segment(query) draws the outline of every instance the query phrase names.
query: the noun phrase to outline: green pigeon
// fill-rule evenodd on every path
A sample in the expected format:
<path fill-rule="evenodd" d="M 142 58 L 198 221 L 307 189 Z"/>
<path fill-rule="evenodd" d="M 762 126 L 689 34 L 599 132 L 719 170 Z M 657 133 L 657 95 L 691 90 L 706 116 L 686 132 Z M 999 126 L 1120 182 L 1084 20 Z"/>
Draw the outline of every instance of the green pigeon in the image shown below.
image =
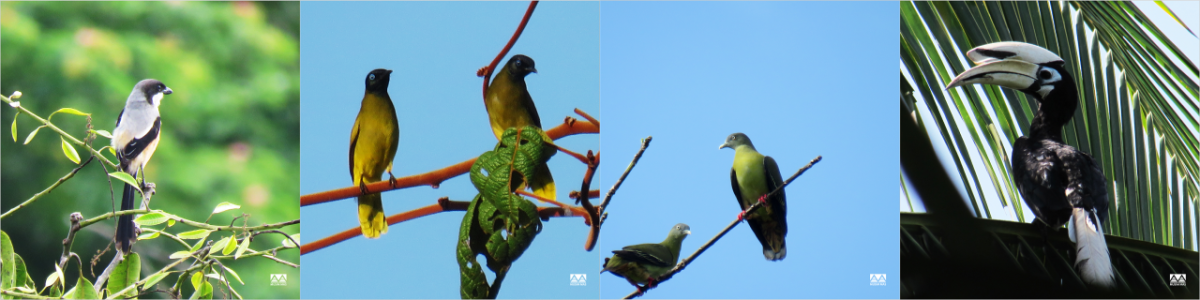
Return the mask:
<path fill-rule="evenodd" d="M 759 154 L 748 137 L 742 133 L 735 133 L 728 136 L 719 149 L 730 148 L 736 150 L 730 176 L 733 192 L 743 212 L 738 216 L 748 223 L 763 247 L 763 254 L 767 260 L 776 261 L 784 259 L 786 255 L 785 237 L 787 233 L 786 216 L 786 197 L 783 189 L 770 197 L 764 196 L 784 184 L 777 164 L 773 158 Z M 746 215 L 745 210 L 756 202 L 764 202 L 764 206 L 752 214 Z"/>
<path fill-rule="evenodd" d="M 684 238 L 690 234 L 690 228 L 687 224 L 679 223 L 673 227 L 665 240 L 660 243 L 650 243 L 627 246 L 619 250 L 611 251 L 615 254 L 610 258 L 606 258 L 601 273 L 607 271 L 624 278 L 640 290 L 645 290 L 637 283 L 648 283 L 646 287 L 652 287 L 656 284 L 655 279 L 667 273 L 675 266 L 679 259 L 681 244 Z"/>

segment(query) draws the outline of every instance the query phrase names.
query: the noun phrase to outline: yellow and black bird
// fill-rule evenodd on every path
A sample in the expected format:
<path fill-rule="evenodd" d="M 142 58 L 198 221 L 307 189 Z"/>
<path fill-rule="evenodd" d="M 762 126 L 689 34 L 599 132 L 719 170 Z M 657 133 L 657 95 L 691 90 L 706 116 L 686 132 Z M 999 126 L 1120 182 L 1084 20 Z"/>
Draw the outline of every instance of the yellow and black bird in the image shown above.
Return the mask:
<path fill-rule="evenodd" d="M 350 172 L 355 185 L 359 185 L 363 192 L 358 198 L 358 214 L 362 232 L 367 238 L 377 238 L 382 234 L 387 232 L 387 225 L 380 193 L 367 194 L 366 183 L 380 181 L 385 170 L 394 186 L 395 180 L 391 171 L 394 157 L 397 150 L 399 134 L 397 118 L 395 108 L 387 91 L 392 70 L 374 69 L 366 76 L 366 89 L 362 102 L 360 111 L 356 119 L 351 133 L 349 157 Z"/>
<path fill-rule="evenodd" d="M 763 247 L 763 254 L 767 260 L 776 261 L 784 259 L 787 253 L 785 239 L 787 233 L 786 214 L 786 196 L 783 189 L 769 197 L 765 196 L 784 184 L 777 164 L 773 158 L 759 153 L 745 134 L 735 133 L 728 136 L 719 149 L 730 148 L 735 150 L 734 162 L 730 174 L 733 192 L 743 212 L 743 216 Z M 756 202 L 765 202 L 763 207 L 751 214 L 745 216 L 745 210 Z"/>
<path fill-rule="evenodd" d="M 542 128 L 539 116 L 534 103 L 528 91 L 524 79 L 526 75 L 537 72 L 533 59 L 527 56 L 519 54 L 513 56 L 495 76 L 488 88 L 485 101 L 485 105 L 494 134 L 499 139 L 505 130 L 512 127 L 534 126 Z M 540 164 L 527 179 L 535 195 L 550 199 L 555 199 L 555 186 L 550 169 L 544 164 Z M 544 138 L 549 143 L 552 139 Z"/>

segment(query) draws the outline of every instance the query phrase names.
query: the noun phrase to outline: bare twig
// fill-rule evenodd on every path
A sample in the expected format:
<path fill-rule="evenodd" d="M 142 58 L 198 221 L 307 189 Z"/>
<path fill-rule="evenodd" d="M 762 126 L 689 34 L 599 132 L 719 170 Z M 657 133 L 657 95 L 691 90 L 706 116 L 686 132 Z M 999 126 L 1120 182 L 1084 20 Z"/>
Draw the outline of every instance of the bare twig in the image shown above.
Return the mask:
<path fill-rule="evenodd" d="M 649 136 L 642 140 L 642 145 L 624 172 L 606 194 L 604 199 L 599 206 L 599 211 L 602 215 L 599 223 L 602 225 L 607 216 L 605 212 L 610 201 L 618 189 L 634 167 L 635 167 L 652 140 L 652 136 Z"/>
<path fill-rule="evenodd" d="M 661 284 L 663 282 L 669 279 L 682 270 L 690 263 L 722 237 L 740 223 L 743 219 L 739 218 L 732 222 L 725 228 L 715 236 L 704 244 L 695 252 L 683 260 L 667 273 L 655 279 L 654 282 Z M 781 191 L 795 179 L 823 158 L 818 156 L 802 167 L 793 175 L 783 182 L 784 183 L 766 195 L 768 197 Z M 624 299 L 631 299 L 639 296 L 651 287 L 644 287 L 626 296 Z M 746 215 L 748 215 L 762 206 L 763 202 L 757 202 L 746 209 Z"/>

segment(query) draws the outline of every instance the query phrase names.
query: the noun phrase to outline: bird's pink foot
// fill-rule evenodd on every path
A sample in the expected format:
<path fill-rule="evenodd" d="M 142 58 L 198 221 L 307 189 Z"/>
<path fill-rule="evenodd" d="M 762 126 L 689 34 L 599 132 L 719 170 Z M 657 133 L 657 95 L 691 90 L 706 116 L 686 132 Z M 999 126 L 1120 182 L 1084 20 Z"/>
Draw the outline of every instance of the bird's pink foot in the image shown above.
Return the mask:
<path fill-rule="evenodd" d="M 766 201 L 767 194 L 763 194 L 758 200 L 758 202 L 762 203 L 764 207 L 765 206 L 769 206 L 769 205 Z"/>
<path fill-rule="evenodd" d="M 744 216 L 746 212 L 744 211 L 739 212 L 739 213 L 737 218 L 739 222 L 743 220 L 744 220 Z"/>

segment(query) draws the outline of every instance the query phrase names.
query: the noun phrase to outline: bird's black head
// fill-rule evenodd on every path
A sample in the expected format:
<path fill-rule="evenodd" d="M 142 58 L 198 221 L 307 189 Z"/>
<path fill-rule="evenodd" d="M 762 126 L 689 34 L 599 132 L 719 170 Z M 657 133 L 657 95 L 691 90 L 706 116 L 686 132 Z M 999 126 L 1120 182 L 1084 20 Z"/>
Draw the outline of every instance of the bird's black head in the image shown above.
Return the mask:
<path fill-rule="evenodd" d="M 718 149 L 729 148 L 736 150 L 737 146 L 744 145 L 754 148 L 748 136 L 743 133 L 732 133 L 726 138 L 724 143 Z"/>
<path fill-rule="evenodd" d="M 144 79 L 135 85 L 134 90 L 136 92 L 141 92 L 143 97 L 152 105 L 156 105 L 163 97 L 163 95 L 171 94 L 174 92 L 160 81 L 155 79 Z"/>
<path fill-rule="evenodd" d="M 533 59 L 527 56 L 520 54 L 512 56 L 504 68 L 508 72 L 515 78 L 522 78 L 530 73 L 536 73 L 535 63 Z"/>
<path fill-rule="evenodd" d="M 389 85 L 391 70 L 379 68 L 371 71 L 366 77 L 365 83 L 367 91 L 376 92 L 386 92 Z"/>

